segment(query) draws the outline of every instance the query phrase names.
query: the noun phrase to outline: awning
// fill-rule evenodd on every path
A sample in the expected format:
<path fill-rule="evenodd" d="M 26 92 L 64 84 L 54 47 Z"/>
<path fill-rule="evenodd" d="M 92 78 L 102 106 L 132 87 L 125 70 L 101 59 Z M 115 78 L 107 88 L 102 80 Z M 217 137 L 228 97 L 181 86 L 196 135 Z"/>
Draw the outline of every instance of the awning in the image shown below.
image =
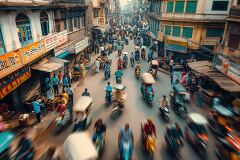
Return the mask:
<path fill-rule="evenodd" d="M 43 59 L 38 63 L 34 64 L 31 68 L 31 69 L 38 70 L 46 72 L 50 72 L 50 73 L 57 70 L 62 67 L 63 67 L 63 64 L 61 63 L 57 63 L 52 61 L 45 58 Z"/>
<path fill-rule="evenodd" d="M 50 57 L 49 60 L 53 62 L 60 63 L 64 63 L 62 64 L 67 63 L 70 61 L 64 59 L 52 57 Z"/>
<path fill-rule="evenodd" d="M 59 51 L 55 53 L 55 57 L 60 58 L 60 59 L 64 58 L 71 53 L 67 50 L 59 50 Z"/>
<path fill-rule="evenodd" d="M 212 64 L 211 62 L 205 61 L 198 61 L 196 62 L 192 62 L 188 63 L 188 66 L 193 70 L 205 76 L 206 76 L 219 85 L 219 87 L 226 91 L 231 92 L 240 92 L 240 85 L 230 79 L 224 75 L 220 72 L 216 70 L 213 69 Z"/>

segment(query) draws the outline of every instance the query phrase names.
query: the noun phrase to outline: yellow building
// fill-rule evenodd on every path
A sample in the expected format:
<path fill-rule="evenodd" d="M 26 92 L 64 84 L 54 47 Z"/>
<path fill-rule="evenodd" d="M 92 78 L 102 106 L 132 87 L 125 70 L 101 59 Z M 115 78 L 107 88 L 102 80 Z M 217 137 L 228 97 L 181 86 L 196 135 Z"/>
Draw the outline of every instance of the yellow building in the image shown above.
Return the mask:
<path fill-rule="evenodd" d="M 204 55 L 200 50 L 200 46 L 203 46 L 213 50 L 215 45 L 219 43 L 222 39 L 225 24 L 227 15 L 228 15 L 231 4 L 231 0 L 160 0 L 161 6 L 160 5 L 159 12 L 151 12 L 152 8 L 157 5 L 151 6 L 149 15 L 150 19 L 150 31 L 153 30 L 153 34 L 160 43 L 161 44 L 159 50 L 161 52 L 160 54 L 170 57 L 174 55 L 175 60 L 178 60 L 183 57 L 191 57 L 193 52 L 198 57 L 204 58 L 208 58 L 214 55 Z M 157 26 L 151 26 L 153 20 Z M 159 0 L 151 0 L 150 3 L 155 2 Z"/>

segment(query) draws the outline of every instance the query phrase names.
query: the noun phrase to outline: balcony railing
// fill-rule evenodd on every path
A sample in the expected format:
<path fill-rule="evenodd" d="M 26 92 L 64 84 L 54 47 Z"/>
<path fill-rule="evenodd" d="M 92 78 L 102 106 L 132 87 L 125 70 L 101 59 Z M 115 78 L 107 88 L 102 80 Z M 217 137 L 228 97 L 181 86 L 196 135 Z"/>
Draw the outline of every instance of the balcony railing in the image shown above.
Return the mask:
<path fill-rule="evenodd" d="M 238 8 L 231 8 L 230 11 L 230 16 L 240 16 L 240 7 L 236 7 Z"/>
<path fill-rule="evenodd" d="M 85 4 L 85 0 L 50 0 L 53 2 L 51 3 L 60 4 Z"/>
<path fill-rule="evenodd" d="M 50 3 L 53 1 L 51 0 L 0 0 L 0 4 L 1 2 L 8 3 L 18 3 L 16 4 L 25 3 Z"/>

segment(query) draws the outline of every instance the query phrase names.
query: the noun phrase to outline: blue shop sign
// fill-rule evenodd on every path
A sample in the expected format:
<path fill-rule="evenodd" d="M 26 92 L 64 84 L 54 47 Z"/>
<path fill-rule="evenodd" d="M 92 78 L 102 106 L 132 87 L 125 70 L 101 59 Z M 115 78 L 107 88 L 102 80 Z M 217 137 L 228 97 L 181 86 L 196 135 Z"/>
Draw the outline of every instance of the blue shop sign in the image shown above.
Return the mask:
<path fill-rule="evenodd" d="M 174 44 L 166 44 L 165 42 L 164 49 L 177 52 L 186 53 L 187 53 L 187 47 Z"/>
<path fill-rule="evenodd" d="M 59 51 L 55 53 L 55 57 L 58 58 L 62 59 L 66 57 L 66 56 L 70 54 L 71 53 L 67 50 L 59 50 Z"/>

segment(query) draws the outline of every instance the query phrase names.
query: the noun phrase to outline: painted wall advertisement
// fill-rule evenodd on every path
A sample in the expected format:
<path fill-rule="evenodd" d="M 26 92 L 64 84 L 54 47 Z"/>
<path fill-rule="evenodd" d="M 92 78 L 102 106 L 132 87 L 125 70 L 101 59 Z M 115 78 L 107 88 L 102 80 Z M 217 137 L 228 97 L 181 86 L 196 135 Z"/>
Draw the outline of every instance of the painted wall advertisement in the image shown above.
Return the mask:
<path fill-rule="evenodd" d="M 231 61 L 224 57 L 220 55 L 214 57 L 214 68 L 215 68 L 234 81 L 239 84 L 240 84 L 240 65 L 236 63 L 231 62 Z"/>
<path fill-rule="evenodd" d="M 76 54 L 80 52 L 89 46 L 88 39 L 89 38 L 86 38 L 81 41 L 75 44 L 75 50 Z"/>
<path fill-rule="evenodd" d="M 0 99 L 2 99 L 7 95 L 14 90 L 19 86 L 25 81 L 31 77 L 31 73 L 29 67 L 24 67 L 19 70 L 11 74 L 7 77 L 0 80 Z"/>
<path fill-rule="evenodd" d="M 25 65 L 26 64 L 30 62 L 39 57 L 45 53 L 46 53 L 45 47 L 44 45 L 44 41 L 37 41 L 39 42 L 35 42 L 30 45 L 27 46 L 21 49 L 23 57 L 23 61 Z"/>
<path fill-rule="evenodd" d="M 56 47 L 63 44 L 64 43 L 68 41 L 68 37 L 67 30 L 65 30 L 61 32 L 50 36 L 48 37 L 44 40 L 45 44 L 46 51 L 48 51 L 55 48 Z"/>
<path fill-rule="evenodd" d="M 11 73 L 22 67 L 23 65 L 21 54 L 20 50 L 15 51 L 9 52 L 7 54 L 0 56 L 0 79 L 9 74 L 10 73 Z"/>

